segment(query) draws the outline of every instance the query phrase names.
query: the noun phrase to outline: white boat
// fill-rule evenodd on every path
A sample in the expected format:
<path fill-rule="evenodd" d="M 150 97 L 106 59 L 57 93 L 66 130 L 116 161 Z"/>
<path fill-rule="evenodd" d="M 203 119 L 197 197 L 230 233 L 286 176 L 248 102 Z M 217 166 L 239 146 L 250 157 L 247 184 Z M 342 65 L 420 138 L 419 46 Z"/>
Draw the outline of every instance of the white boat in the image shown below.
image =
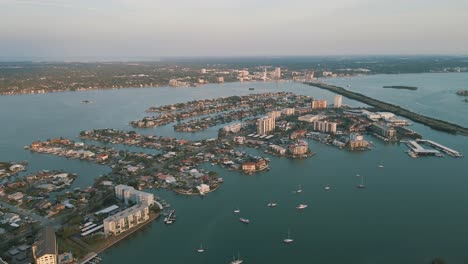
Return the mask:
<path fill-rule="evenodd" d="M 267 206 L 270 207 L 275 207 L 278 205 L 275 203 L 270 202 L 270 204 L 269 202 Z"/>
<path fill-rule="evenodd" d="M 296 193 L 302 193 L 302 189 L 301 185 L 299 185 L 297 191 L 296 189 Z"/>
<path fill-rule="evenodd" d="M 300 210 L 307 208 L 309 206 L 306 204 L 301 204 L 296 207 L 296 208 Z"/>
<path fill-rule="evenodd" d="M 357 188 L 363 189 L 364 188 L 365 188 L 364 182 L 364 178 L 365 177 L 361 176 L 361 182 L 358 186 L 357 184 Z"/>
<path fill-rule="evenodd" d="M 245 218 L 239 218 L 239 221 L 243 223 L 248 224 L 250 223 L 250 220 Z"/>
<path fill-rule="evenodd" d="M 236 213 L 240 213 L 240 210 L 238 206 L 233 212 Z"/>
<path fill-rule="evenodd" d="M 229 263 L 234 264 L 242 264 L 243 262 L 244 261 L 240 258 L 240 254 L 238 252 L 238 256 L 237 260 L 233 254 L 233 260 Z"/>
<path fill-rule="evenodd" d="M 360 177 L 360 174 L 356 174 L 356 177 Z"/>
<path fill-rule="evenodd" d="M 325 185 L 324 190 L 330 190 L 332 188 L 330 186 L 326 186 Z"/>
<path fill-rule="evenodd" d="M 204 251 L 203 246 L 204 245 L 200 244 L 200 248 L 196 251 L 199 253 L 203 253 Z"/>
<path fill-rule="evenodd" d="M 382 160 L 378 166 L 380 168 L 384 168 L 384 167 Z"/>
<path fill-rule="evenodd" d="M 288 234 L 287 238 L 282 241 L 285 243 L 292 243 L 294 240 L 290 238 L 290 231 L 288 228 Z"/>

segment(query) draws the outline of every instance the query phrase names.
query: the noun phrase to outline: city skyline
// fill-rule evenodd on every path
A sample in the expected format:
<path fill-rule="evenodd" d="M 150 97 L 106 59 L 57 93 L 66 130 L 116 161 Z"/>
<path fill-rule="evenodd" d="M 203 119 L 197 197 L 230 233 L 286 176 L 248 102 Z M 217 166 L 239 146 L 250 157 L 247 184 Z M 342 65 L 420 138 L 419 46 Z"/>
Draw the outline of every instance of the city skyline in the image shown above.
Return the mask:
<path fill-rule="evenodd" d="M 440 55 L 457 55 L 468 54 L 468 49 L 464 44 L 468 39 L 465 29 L 468 25 L 466 14 L 468 3 L 458 0 L 451 0 L 443 2 L 433 1 L 340 0 L 322 1 L 238 1 L 234 3 L 223 1 L 204 0 L 195 2 L 186 0 L 169 2 L 140 0 L 136 1 L 83 1 L 77 2 L 64 0 L 29 1 L 0 0 L 0 32 L 3 40 L 0 44 L 0 58 L 44 58 L 57 59 L 80 58 L 104 58 L 127 59 L 148 58 L 156 60 L 161 57 L 184 56 L 263 56 L 328 55 L 407 55 L 411 54 Z"/>

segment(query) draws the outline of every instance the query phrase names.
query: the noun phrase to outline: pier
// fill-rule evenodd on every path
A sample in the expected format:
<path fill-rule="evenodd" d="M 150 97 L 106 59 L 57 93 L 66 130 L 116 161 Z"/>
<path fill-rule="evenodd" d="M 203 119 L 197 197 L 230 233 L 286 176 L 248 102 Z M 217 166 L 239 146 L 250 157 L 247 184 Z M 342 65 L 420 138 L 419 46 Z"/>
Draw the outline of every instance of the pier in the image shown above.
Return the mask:
<path fill-rule="evenodd" d="M 449 155 L 453 157 L 463 157 L 463 155 L 459 152 L 433 141 L 429 140 L 426 140 L 420 139 L 415 141 L 428 144 L 433 147 L 444 152 Z"/>

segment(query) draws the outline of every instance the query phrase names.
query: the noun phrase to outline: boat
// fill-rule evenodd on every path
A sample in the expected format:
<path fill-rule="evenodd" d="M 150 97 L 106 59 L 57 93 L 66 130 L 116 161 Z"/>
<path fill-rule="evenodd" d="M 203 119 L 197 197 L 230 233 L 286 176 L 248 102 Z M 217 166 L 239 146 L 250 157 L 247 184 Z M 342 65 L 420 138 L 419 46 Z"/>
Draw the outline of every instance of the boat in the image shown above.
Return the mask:
<path fill-rule="evenodd" d="M 288 234 L 287 238 L 282 241 L 287 244 L 289 243 L 292 243 L 294 240 L 290 238 L 290 231 L 288 228 Z"/>
<path fill-rule="evenodd" d="M 296 207 L 296 208 L 300 210 L 307 208 L 309 206 L 306 204 L 301 204 Z"/>
<path fill-rule="evenodd" d="M 382 160 L 378 166 L 380 168 L 384 168 L 384 167 Z"/>
<path fill-rule="evenodd" d="M 240 210 L 238 206 L 233 212 L 236 213 L 240 213 Z"/>
<path fill-rule="evenodd" d="M 202 243 L 200 244 L 200 248 L 198 249 L 197 250 L 198 253 L 203 253 L 204 251 Z"/>
<path fill-rule="evenodd" d="M 301 185 L 299 185 L 297 191 L 296 189 L 296 193 L 302 193 L 302 189 Z"/>
<path fill-rule="evenodd" d="M 356 174 L 356 177 L 360 177 L 360 174 Z"/>
<path fill-rule="evenodd" d="M 278 204 L 274 203 L 271 202 L 266 205 L 269 207 L 276 207 L 277 205 Z"/>
<path fill-rule="evenodd" d="M 239 221 L 243 223 L 248 224 L 250 223 L 250 220 L 245 218 L 239 218 Z"/>
<path fill-rule="evenodd" d="M 166 218 L 164 218 L 165 225 L 166 224 L 173 224 L 171 223 L 175 222 L 176 218 L 175 210 L 171 210 Z"/>
<path fill-rule="evenodd" d="M 364 178 L 362 175 L 361 180 L 361 182 L 358 186 L 357 184 L 357 188 L 363 189 L 364 188 L 365 188 L 364 182 Z"/>
<path fill-rule="evenodd" d="M 234 264 L 242 264 L 243 262 L 244 261 L 240 258 L 240 254 L 238 252 L 238 256 L 237 260 L 233 254 L 233 260 L 229 263 Z"/>
<path fill-rule="evenodd" d="M 250 87 L 249 90 L 255 90 L 255 88 Z"/>
<path fill-rule="evenodd" d="M 324 190 L 330 190 L 332 188 L 330 186 L 326 186 L 325 185 Z"/>

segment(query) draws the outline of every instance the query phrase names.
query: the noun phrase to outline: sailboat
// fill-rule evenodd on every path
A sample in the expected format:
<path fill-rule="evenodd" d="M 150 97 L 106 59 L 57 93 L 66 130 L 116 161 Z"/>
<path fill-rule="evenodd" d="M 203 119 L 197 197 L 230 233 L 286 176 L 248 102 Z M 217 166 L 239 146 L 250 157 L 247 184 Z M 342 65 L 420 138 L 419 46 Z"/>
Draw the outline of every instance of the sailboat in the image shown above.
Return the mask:
<path fill-rule="evenodd" d="M 384 168 L 384 167 L 382 160 L 378 166 L 380 168 Z"/>
<path fill-rule="evenodd" d="M 361 182 L 358 186 L 357 184 L 357 188 L 362 188 L 360 189 L 365 188 L 364 182 L 364 178 L 365 177 L 361 176 Z"/>
<path fill-rule="evenodd" d="M 290 231 L 288 228 L 288 234 L 287 238 L 282 241 L 285 243 L 292 243 L 294 240 L 290 238 Z"/>
<path fill-rule="evenodd" d="M 296 193 L 301 193 L 302 192 L 302 188 L 301 185 L 299 185 L 297 191 L 296 189 Z"/>
<path fill-rule="evenodd" d="M 197 251 L 199 253 L 203 253 L 204 251 L 202 243 L 201 242 L 200 247 Z"/>
<path fill-rule="evenodd" d="M 229 263 L 234 264 L 242 264 L 243 262 L 244 261 L 240 258 L 240 254 L 238 252 L 238 256 L 237 260 L 233 254 L 233 260 Z"/>
<path fill-rule="evenodd" d="M 266 205 L 269 207 L 276 207 L 277 205 L 277 203 L 271 202 Z"/>

